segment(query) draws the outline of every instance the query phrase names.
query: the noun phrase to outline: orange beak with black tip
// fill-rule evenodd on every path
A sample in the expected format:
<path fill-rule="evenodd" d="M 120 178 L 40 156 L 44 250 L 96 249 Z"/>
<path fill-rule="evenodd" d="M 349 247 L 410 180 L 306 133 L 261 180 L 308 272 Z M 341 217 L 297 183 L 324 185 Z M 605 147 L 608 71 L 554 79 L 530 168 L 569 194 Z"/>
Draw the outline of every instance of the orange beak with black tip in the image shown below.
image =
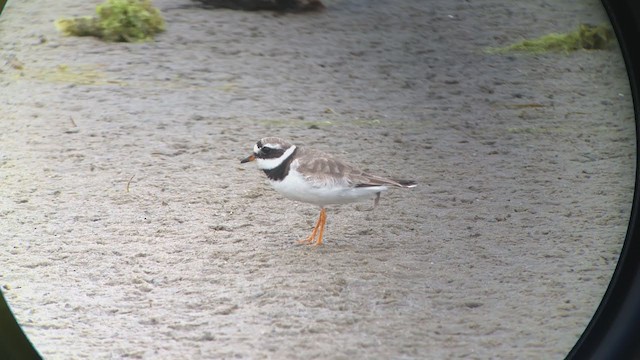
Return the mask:
<path fill-rule="evenodd" d="M 252 154 L 251 155 L 241 160 L 241 163 L 245 163 L 250 162 L 255 160 L 255 156 L 256 155 Z"/>

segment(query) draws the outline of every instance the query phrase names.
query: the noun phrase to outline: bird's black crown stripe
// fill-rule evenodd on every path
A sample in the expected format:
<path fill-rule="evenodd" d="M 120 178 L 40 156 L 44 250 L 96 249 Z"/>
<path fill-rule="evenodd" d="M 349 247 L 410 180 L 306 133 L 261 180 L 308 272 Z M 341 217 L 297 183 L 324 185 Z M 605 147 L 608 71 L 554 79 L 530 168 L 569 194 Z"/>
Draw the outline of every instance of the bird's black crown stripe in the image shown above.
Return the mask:
<path fill-rule="evenodd" d="M 256 157 L 263 159 L 271 159 L 278 158 L 284 154 L 286 150 L 282 149 L 267 148 L 271 150 L 267 152 L 261 151 L 255 155 L 258 156 Z M 267 147 L 263 147 L 263 151 L 265 148 Z"/>
<path fill-rule="evenodd" d="M 276 167 L 272 169 L 267 170 L 263 170 L 264 172 L 270 180 L 281 181 L 288 175 L 291 162 L 292 162 L 297 151 L 297 147 L 281 164 Z"/>

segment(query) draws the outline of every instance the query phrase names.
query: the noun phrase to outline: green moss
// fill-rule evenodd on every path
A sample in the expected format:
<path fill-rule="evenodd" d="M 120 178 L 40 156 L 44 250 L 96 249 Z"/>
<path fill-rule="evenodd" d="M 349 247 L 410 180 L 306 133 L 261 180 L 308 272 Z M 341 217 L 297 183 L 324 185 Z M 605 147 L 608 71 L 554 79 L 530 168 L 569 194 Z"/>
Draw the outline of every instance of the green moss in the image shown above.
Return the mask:
<path fill-rule="evenodd" d="M 597 26 L 586 24 L 580 24 L 577 30 L 567 33 L 562 34 L 556 33 L 551 33 L 535 39 L 529 39 L 504 47 L 486 49 L 490 53 L 521 52 L 535 53 L 554 52 L 562 52 L 566 53 L 582 49 L 607 49 L 614 38 L 613 32 L 609 26 L 605 24 Z"/>
<path fill-rule="evenodd" d="M 97 17 L 82 17 L 70 19 L 62 19 L 55 22 L 56 27 L 66 35 L 79 36 L 95 36 L 106 41 L 129 42 L 135 42 L 151 40 L 155 34 L 164 31 L 165 27 L 164 21 L 158 9 L 153 7 L 150 0 L 108 0 L 96 7 Z"/>
<path fill-rule="evenodd" d="M 100 5 L 96 8 L 98 15 L 100 27 L 102 28 L 104 39 L 110 41 L 124 41 L 131 42 L 148 40 L 152 38 L 154 34 L 164 31 L 164 21 L 159 11 L 153 7 L 149 0 L 108 0 L 107 2 Z"/>
<path fill-rule="evenodd" d="M 99 30 L 98 26 L 98 22 L 96 18 L 88 16 L 71 19 L 63 19 L 56 21 L 56 27 L 66 35 L 83 36 L 96 36 L 101 37 L 96 34 Z"/>

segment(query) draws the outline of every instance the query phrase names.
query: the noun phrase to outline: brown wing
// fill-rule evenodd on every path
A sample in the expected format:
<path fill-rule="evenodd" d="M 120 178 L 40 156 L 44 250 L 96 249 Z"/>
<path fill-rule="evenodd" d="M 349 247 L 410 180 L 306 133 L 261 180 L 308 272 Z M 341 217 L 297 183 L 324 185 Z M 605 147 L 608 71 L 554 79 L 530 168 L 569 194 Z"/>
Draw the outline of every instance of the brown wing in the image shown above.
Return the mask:
<path fill-rule="evenodd" d="M 354 187 L 383 186 L 410 187 L 416 184 L 411 181 L 397 181 L 369 174 L 328 154 L 317 151 L 305 150 L 298 154 L 298 166 L 297 170 L 303 174 L 306 179 L 318 186 L 335 185 L 339 184 Z"/>

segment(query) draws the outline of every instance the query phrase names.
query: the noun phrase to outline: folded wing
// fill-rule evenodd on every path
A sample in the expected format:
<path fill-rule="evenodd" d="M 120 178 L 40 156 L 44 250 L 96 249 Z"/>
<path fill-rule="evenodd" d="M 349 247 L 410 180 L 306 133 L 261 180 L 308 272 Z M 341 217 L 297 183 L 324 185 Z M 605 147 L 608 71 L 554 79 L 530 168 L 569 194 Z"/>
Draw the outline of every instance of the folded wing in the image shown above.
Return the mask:
<path fill-rule="evenodd" d="M 306 179 L 316 186 L 325 186 L 338 185 L 354 187 L 363 187 L 390 186 L 407 188 L 416 186 L 416 182 L 409 180 L 395 180 L 369 174 L 327 154 L 315 151 L 306 151 L 299 155 L 299 160 L 297 170 L 304 175 Z"/>

